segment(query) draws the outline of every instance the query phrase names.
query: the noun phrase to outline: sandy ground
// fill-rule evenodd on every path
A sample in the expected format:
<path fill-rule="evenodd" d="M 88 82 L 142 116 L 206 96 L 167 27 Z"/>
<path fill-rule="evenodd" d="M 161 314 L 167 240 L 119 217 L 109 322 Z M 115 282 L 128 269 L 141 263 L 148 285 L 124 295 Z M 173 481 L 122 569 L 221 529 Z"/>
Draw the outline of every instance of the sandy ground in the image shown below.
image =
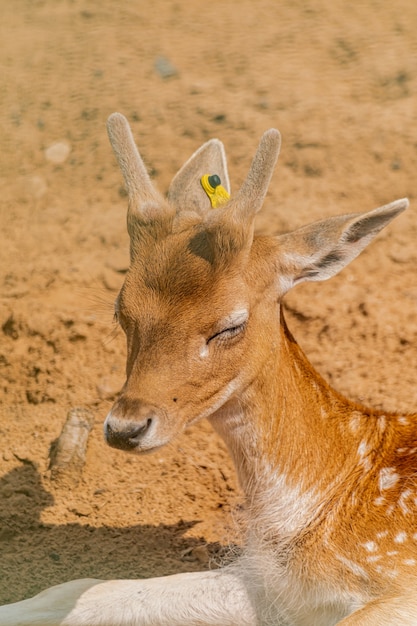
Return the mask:
<path fill-rule="evenodd" d="M 329 283 L 302 286 L 287 297 L 288 324 L 316 367 L 340 392 L 374 406 L 409 411 L 417 404 L 417 277 L 417 212 L 415 177 L 417 158 L 417 4 L 413 1 L 347 3 L 341 0 L 296 1 L 248 0 L 122 2 L 75 0 L 4 0 L 0 3 L 1 59 L 0 244 L 0 603 L 24 598 L 49 585 L 77 577 L 128 577 L 157 575 L 206 567 L 220 558 L 229 542 L 239 544 L 238 520 L 241 497 L 224 445 L 203 422 L 151 457 L 132 457 L 106 447 L 101 434 L 103 420 L 123 381 L 125 350 L 123 337 L 112 323 L 112 307 L 129 260 L 125 225 L 126 200 L 121 177 L 106 137 L 105 120 L 115 109 L 127 114 L 144 158 L 160 189 L 164 192 L 177 169 L 202 142 L 217 135 L 226 144 L 233 188 L 238 189 L 263 130 L 277 126 L 283 134 L 282 156 L 257 227 L 263 233 L 281 232 L 328 215 L 369 209 L 407 195 L 412 208 L 394 222 L 352 265 Z M 48 468 L 50 447 L 59 434 L 68 411 L 76 405 L 92 410 L 95 422 L 79 487 L 65 489 L 52 481 Z"/>

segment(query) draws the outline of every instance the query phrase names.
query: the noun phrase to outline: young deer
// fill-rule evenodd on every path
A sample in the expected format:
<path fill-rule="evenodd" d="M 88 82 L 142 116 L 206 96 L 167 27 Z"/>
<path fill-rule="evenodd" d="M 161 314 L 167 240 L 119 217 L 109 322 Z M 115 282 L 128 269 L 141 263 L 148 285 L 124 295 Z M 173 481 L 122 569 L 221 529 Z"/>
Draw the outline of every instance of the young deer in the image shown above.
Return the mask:
<path fill-rule="evenodd" d="M 215 571 L 183 574 L 147 580 L 79 580 L 54 587 L 31 599 L 0 609 L 0 626 L 244 626 L 417 625 L 417 417 L 388 414 L 350 402 L 331 388 L 314 370 L 286 327 L 280 304 L 285 293 L 296 283 L 329 279 L 355 258 L 378 232 L 409 205 L 405 198 L 369 212 L 330 218 L 277 237 L 253 236 L 255 215 L 262 205 L 278 155 L 281 137 L 275 129 L 265 132 L 242 188 L 223 205 L 213 209 L 200 181 L 205 174 L 218 174 L 229 192 L 224 148 L 218 140 L 209 141 L 194 154 L 175 177 L 164 200 L 151 183 L 124 116 L 113 114 L 108 123 L 110 139 L 127 185 L 131 264 L 116 304 L 116 316 L 127 337 L 127 381 L 105 421 L 105 437 L 110 446 L 138 453 L 153 451 L 168 443 L 189 425 L 205 416 L 227 443 L 247 499 L 248 535 L 245 554 L 234 564 Z"/>

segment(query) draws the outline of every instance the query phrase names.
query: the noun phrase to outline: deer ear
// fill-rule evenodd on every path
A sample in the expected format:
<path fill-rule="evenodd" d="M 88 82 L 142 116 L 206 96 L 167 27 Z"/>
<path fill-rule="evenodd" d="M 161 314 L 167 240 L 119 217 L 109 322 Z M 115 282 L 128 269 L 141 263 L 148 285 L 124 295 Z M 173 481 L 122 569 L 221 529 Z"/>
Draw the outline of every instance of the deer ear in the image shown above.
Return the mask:
<path fill-rule="evenodd" d="M 157 191 L 152 183 L 134 140 L 130 126 L 126 118 L 121 113 L 114 113 L 108 118 L 107 125 L 109 139 L 125 180 L 129 201 L 129 211 L 140 213 L 147 207 L 150 214 L 159 212 L 158 205 L 163 204 L 163 198 Z"/>
<path fill-rule="evenodd" d="M 326 219 L 299 229 L 291 233 L 278 237 L 280 252 L 280 265 L 281 281 L 285 292 L 293 286 L 304 281 L 318 281 L 325 280 L 335 275 L 360 254 L 368 244 L 391 220 L 408 207 L 408 199 L 400 199 L 389 204 L 363 214 L 354 214 Z"/>
<path fill-rule="evenodd" d="M 222 186 L 230 193 L 230 186 L 227 168 L 227 162 L 223 143 L 216 139 L 212 139 L 204 144 L 192 155 L 175 176 L 171 183 L 168 193 L 168 197 L 169 203 L 179 211 L 184 210 L 194 210 L 201 214 L 205 213 L 211 209 L 211 204 L 209 199 L 200 182 L 202 177 L 207 174 L 212 175 L 216 174 L 220 178 Z"/>

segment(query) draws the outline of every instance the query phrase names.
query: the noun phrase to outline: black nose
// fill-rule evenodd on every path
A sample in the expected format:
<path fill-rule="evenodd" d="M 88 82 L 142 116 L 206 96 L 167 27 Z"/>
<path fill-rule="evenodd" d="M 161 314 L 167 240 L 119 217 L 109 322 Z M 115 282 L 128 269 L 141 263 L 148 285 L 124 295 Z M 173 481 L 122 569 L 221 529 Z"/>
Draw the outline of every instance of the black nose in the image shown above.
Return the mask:
<path fill-rule="evenodd" d="M 139 424 L 135 423 L 129 423 L 119 428 L 116 428 L 109 423 L 106 423 L 104 433 L 106 442 L 112 447 L 128 451 L 133 449 L 138 446 L 146 432 L 148 431 L 152 423 L 152 418 L 149 417 Z"/>

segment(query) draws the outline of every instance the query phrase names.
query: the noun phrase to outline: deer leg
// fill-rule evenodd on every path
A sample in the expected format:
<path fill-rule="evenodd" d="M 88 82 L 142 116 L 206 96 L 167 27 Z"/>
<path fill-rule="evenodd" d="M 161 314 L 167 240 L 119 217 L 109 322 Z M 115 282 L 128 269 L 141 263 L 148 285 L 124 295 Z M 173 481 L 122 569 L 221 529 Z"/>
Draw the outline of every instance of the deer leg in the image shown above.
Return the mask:
<path fill-rule="evenodd" d="M 384 625 L 395 626 L 417 626 L 417 584 L 414 591 L 397 596 L 378 599 L 371 602 L 362 608 L 358 610 L 338 623 L 338 626 L 380 626 Z"/>
<path fill-rule="evenodd" d="M 30 599 L 0 607 L 0 626 L 223 626 L 256 626 L 257 620 L 250 596 L 244 584 L 237 574 L 226 568 L 209 572 L 188 573 L 152 579 L 103 581 L 90 579 L 78 580 L 52 587 Z"/>

